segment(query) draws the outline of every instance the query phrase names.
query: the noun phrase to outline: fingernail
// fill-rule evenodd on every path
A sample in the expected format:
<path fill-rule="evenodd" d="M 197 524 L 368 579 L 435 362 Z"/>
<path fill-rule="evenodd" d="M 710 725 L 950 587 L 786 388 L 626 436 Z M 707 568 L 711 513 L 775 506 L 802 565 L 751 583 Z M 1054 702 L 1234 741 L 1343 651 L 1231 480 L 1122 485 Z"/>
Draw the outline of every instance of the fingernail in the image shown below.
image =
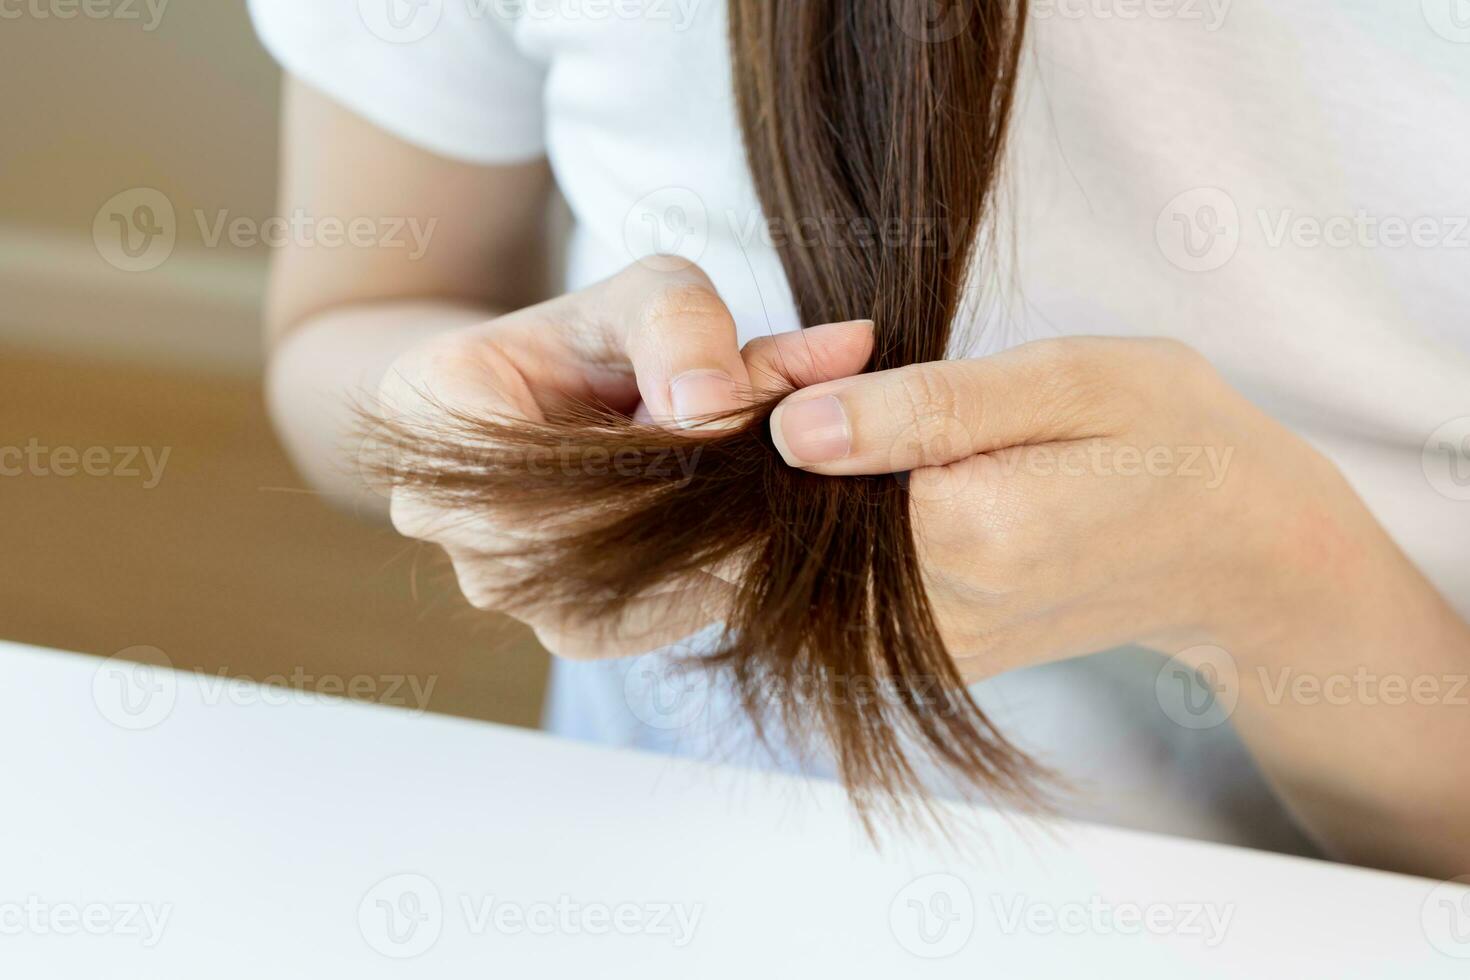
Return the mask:
<path fill-rule="evenodd" d="M 672 405 L 677 422 L 684 428 L 692 428 L 709 422 L 709 416 L 730 411 L 737 406 L 735 386 L 733 380 L 723 372 L 712 370 L 695 370 L 683 373 L 672 382 L 670 390 Z"/>
<path fill-rule="evenodd" d="M 840 400 L 833 395 L 784 405 L 779 411 L 781 433 L 788 452 L 802 465 L 820 464 L 839 460 L 851 452 L 851 431 L 845 410 Z"/>

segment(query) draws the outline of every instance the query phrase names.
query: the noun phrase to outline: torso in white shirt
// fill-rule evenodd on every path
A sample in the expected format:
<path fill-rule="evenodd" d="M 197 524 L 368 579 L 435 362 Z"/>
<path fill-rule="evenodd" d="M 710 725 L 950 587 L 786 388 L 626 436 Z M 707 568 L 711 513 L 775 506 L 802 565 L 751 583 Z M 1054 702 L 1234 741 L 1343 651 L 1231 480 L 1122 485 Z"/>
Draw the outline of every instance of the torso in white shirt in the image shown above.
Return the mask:
<path fill-rule="evenodd" d="M 1037 337 L 1071 334 L 1169 335 L 1198 347 L 1241 392 L 1331 456 L 1394 538 L 1463 613 L 1470 614 L 1470 480 L 1454 452 L 1470 435 L 1470 13 L 1459 0 L 1387 4 L 1379 0 L 1037 0 L 995 244 L 978 268 L 971 344 L 955 356 L 979 356 Z M 547 153 L 575 217 L 568 287 L 594 282 L 652 251 L 677 251 L 701 263 L 735 313 L 743 340 L 800 326 L 747 170 L 732 97 L 723 2 L 528 0 L 518 7 L 474 0 L 431 0 L 400 22 L 362 14 L 378 0 L 252 0 L 262 37 L 290 71 L 397 134 L 445 154 L 490 163 Z M 1075 813 L 1127 824 L 1244 843 L 1283 844 L 1285 822 L 1223 717 L 1169 703 L 1165 658 L 1133 649 L 1019 672 L 977 686 L 977 697 L 1019 741 L 1080 785 Z M 550 713 L 552 726 L 585 737 L 703 754 L 742 743 L 722 691 L 669 689 L 658 657 L 627 663 L 558 666 Z"/>

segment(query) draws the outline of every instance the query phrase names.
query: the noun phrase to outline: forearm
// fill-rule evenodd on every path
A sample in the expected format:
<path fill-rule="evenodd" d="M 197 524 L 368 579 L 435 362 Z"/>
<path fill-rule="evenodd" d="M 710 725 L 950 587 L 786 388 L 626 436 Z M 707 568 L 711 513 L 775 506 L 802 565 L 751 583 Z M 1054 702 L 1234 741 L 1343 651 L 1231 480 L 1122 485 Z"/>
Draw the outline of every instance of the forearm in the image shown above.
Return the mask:
<path fill-rule="evenodd" d="M 435 335 L 492 318 L 496 311 L 444 302 L 422 300 L 381 302 L 330 309 L 309 317 L 290 329 L 272 348 L 267 377 L 267 403 L 278 435 L 305 481 L 331 502 L 363 516 L 387 517 L 387 499 L 368 490 L 360 474 L 359 453 L 365 434 L 358 408 L 374 409 L 374 395 L 386 370 L 400 354 Z"/>
<path fill-rule="evenodd" d="M 492 166 L 444 158 L 396 138 L 303 83 L 287 79 L 283 107 L 280 212 L 351 222 L 364 216 L 392 217 L 418 230 L 413 249 L 389 243 L 324 248 L 291 241 L 275 252 L 264 323 L 271 348 L 267 397 L 276 430 L 305 479 L 330 500 L 363 513 L 386 514 L 386 500 L 363 489 L 356 456 L 363 434 L 353 406 L 375 408 L 375 392 L 386 368 L 404 351 L 444 331 L 489 319 L 495 312 L 520 308 L 544 299 L 551 285 L 552 256 L 561 221 L 551 172 L 546 159 Z"/>
<path fill-rule="evenodd" d="M 1263 636 L 1240 657 L 1240 700 L 1233 719 L 1259 762 L 1304 826 L 1335 856 L 1356 863 L 1446 878 L 1470 871 L 1470 630 L 1354 497 L 1318 542 L 1331 542 L 1312 555 L 1318 584 L 1307 613 L 1273 636 Z"/>

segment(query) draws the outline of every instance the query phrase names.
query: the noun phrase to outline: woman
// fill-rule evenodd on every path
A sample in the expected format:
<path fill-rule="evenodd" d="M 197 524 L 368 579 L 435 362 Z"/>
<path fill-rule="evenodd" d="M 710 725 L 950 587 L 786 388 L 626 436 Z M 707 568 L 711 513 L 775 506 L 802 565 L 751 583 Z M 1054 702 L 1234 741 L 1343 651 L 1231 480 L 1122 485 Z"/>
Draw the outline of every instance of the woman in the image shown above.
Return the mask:
<path fill-rule="evenodd" d="M 949 649 L 997 725 L 1076 788 L 1068 809 L 1091 819 L 1260 846 L 1319 849 L 1345 860 L 1447 877 L 1470 871 L 1470 714 L 1464 679 L 1470 671 L 1470 513 L 1463 471 L 1470 412 L 1470 330 L 1464 320 L 1467 136 L 1443 122 L 1465 117 L 1470 77 L 1454 20 L 1357 1 L 1035 5 L 1003 186 L 960 357 L 859 377 L 874 343 L 869 323 L 828 324 L 802 332 L 778 253 L 782 236 L 805 235 L 804 248 L 852 245 L 853 228 L 768 226 L 741 146 L 722 4 L 253 1 L 257 28 L 288 72 L 282 206 L 320 217 L 436 220 L 422 256 L 394 246 L 282 250 L 272 283 L 270 403 L 284 438 L 310 479 L 346 496 L 353 398 L 377 386 L 395 409 L 427 394 L 465 413 L 534 415 L 549 398 L 634 395 L 641 417 L 693 426 L 772 380 L 798 387 L 771 419 L 771 435 L 788 465 L 834 476 L 909 472 L 929 591 Z M 660 656 L 557 664 L 548 725 L 579 737 L 699 753 L 731 735 L 723 691 L 671 713 Z M 692 602 L 671 618 L 666 600 L 611 626 L 539 613 L 532 624 L 551 651 L 575 658 L 634 657 L 695 633 L 716 615 Z M 494 602 L 497 582 L 475 555 L 515 529 L 396 496 L 391 515 L 400 531 L 444 546 L 471 601 Z M 890 44 L 940 44 L 972 7 L 951 4 L 933 21 L 876 0 L 867 14 L 892 17 Z M 575 216 L 563 294 L 543 301 L 553 187 Z"/>

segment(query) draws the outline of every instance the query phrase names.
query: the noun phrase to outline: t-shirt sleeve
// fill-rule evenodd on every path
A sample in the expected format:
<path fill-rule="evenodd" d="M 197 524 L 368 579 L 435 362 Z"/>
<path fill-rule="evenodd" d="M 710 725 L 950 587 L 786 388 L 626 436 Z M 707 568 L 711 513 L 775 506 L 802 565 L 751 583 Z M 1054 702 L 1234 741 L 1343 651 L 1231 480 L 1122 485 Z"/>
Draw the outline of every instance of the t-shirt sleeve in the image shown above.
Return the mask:
<path fill-rule="evenodd" d="M 518 50 L 513 39 L 513 25 L 494 12 L 500 5 L 463 3 L 452 0 L 249 0 L 249 9 L 259 38 L 285 71 L 399 138 L 444 156 L 479 163 L 512 163 L 544 155 L 542 94 L 545 67 Z"/>

